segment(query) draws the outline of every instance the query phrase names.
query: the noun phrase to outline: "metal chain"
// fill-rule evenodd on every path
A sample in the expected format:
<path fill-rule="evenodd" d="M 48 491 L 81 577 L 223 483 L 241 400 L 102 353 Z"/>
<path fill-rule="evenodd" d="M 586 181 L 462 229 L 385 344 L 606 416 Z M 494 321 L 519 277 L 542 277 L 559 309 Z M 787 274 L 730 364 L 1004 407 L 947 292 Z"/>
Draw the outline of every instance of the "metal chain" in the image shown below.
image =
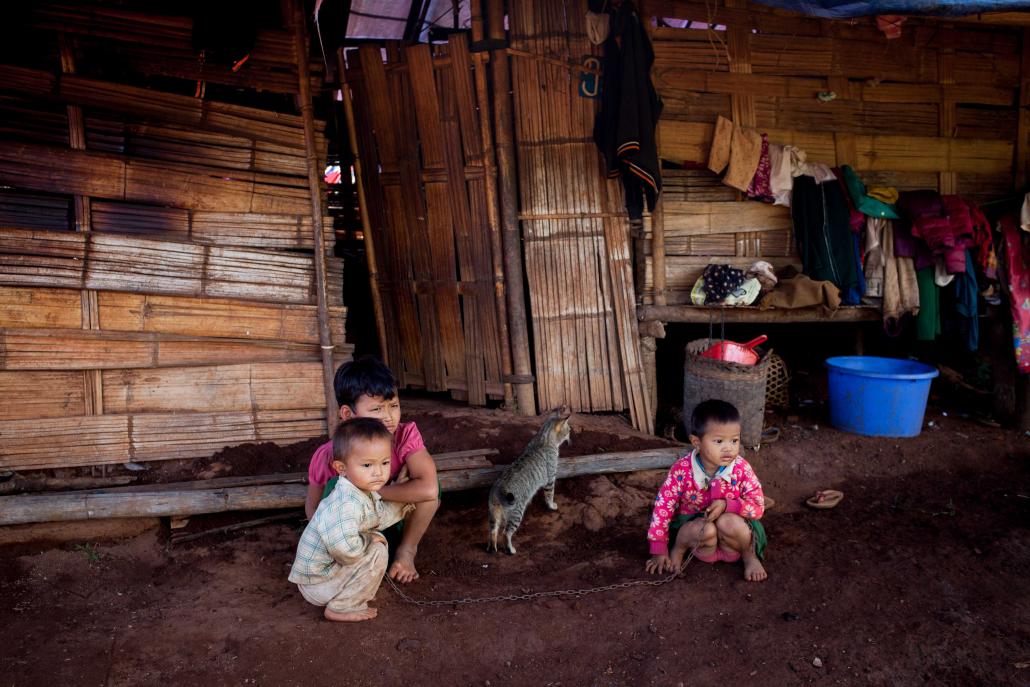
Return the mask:
<path fill-rule="evenodd" d="M 433 606 L 520 601 L 528 601 L 541 598 L 568 596 L 581 597 L 591 594 L 635 587 L 642 586 L 658 587 L 667 584 L 681 575 L 693 558 L 697 547 L 695 546 L 677 571 L 660 580 L 638 580 L 618 583 L 591 588 L 547 591 L 512 595 L 504 595 L 488 597 L 468 597 L 446 600 L 420 600 L 411 598 L 400 589 L 391 577 L 386 576 L 387 581 L 402 600 L 408 603 L 420 606 Z"/>

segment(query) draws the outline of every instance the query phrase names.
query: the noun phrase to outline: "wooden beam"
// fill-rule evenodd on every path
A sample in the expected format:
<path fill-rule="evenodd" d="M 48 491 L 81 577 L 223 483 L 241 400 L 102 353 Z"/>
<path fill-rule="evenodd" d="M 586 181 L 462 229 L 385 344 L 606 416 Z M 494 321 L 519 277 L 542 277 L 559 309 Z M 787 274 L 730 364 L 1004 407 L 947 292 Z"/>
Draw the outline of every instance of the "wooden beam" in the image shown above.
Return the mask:
<path fill-rule="evenodd" d="M 522 242 L 518 216 L 518 203 L 516 190 L 517 176 L 513 127 L 513 109 L 508 55 L 504 49 L 496 49 L 491 54 L 493 82 L 495 133 L 505 270 L 505 288 L 515 378 L 520 380 L 513 385 L 519 414 L 530 416 L 537 414 L 532 377 L 532 370 L 524 290 L 525 283 L 522 252 Z M 488 8 L 488 36 L 493 41 L 506 42 L 504 0 L 485 0 Z"/>
<path fill-rule="evenodd" d="M 1022 191 L 1026 186 L 1028 179 L 1028 164 L 1030 164 L 1030 112 L 1030 26 L 1022 31 L 1021 66 L 1018 119 L 1014 177 L 1016 191 Z"/>
<path fill-rule="evenodd" d="M 707 324 L 713 319 L 730 323 L 753 323 L 772 324 L 810 322 L 829 323 L 871 321 L 881 319 L 880 309 L 864 306 L 843 306 L 829 316 L 820 308 L 803 308 L 788 310 L 751 307 L 708 308 L 703 306 L 672 305 L 670 306 L 640 306 L 637 310 L 638 319 L 642 321 Z"/>
<path fill-rule="evenodd" d="M 0 526 L 26 523 L 136 517 L 177 517 L 216 512 L 295 508 L 303 505 L 307 490 L 307 485 L 290 483 L 204 489 L 193 486 L 171 490 L 161 488 L 150 490 L 110 490 L 94 492 L 0 497 Z M 561 479 L 592 474 L 603 474 L 667 468 L 687 451 L 688 447 L 680 446 L 629 452 L 618 452 L 561 458 L 557 476 Z M 505 469 L 507 465 L 493 465 L 443 471 L 440 475 L 442 491 L 455 491 L 490 486 Z"/>
<path fill-rule="evenodd" d="M 325 399 L 325 408 L 328 434 L 332 435 L 339 420 L 339 411 L 334 386 L 335 370 L 333 356 L 334 349 L 329 321 L 325 243 L 323 223 L 323 204 L 324 194 L 322 186 L 324 171 L 320 166 L 315 140 L 315 127 L 308 62 L 309 49 L 306 31 L 306 19 L 302 0 L 291 0 L 295 62 L 299 85 L 299 103 L 302 116 L 313 234 L 316 302 Z"/>

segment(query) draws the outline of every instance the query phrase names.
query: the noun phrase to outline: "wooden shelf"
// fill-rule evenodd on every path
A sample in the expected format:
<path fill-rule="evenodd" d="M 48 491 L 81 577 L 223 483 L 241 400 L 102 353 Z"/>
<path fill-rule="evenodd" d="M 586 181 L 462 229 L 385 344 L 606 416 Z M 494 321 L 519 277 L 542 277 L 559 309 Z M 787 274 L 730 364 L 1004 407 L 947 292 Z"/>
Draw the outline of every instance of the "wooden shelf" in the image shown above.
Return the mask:
<path fill-rule="evenodd" d="M 878 320 L 882 317 L 880 309 L 869 306 L 844 306 L 828 316 L 822 308 L 774 309 L 762 309 L 750 306 L 712 307 L 685 305 L 663 306 L 644 305 L 637 308 L 638 320 L 683 323 L 706 323 L 710 321 L 734 323 L 767 323 L 771 324 L 807 322 L 833 323 L 871 321 Z"/>

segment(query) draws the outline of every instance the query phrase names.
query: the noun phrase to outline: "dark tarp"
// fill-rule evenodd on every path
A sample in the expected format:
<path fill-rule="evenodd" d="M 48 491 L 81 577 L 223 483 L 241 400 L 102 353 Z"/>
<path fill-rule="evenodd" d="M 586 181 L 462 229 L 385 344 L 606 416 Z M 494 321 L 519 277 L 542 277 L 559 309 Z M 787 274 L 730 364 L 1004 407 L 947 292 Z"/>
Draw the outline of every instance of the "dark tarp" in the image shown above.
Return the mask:
<path fill-rule="evenodd" d="M 756 0 L 761 4 L 823 18 L 840 19 L 872 15 L 940 15 L 961 16 L 989 12 L 1026 11 L 1030 10 L 1030 1 L 1006 0 Z"/>

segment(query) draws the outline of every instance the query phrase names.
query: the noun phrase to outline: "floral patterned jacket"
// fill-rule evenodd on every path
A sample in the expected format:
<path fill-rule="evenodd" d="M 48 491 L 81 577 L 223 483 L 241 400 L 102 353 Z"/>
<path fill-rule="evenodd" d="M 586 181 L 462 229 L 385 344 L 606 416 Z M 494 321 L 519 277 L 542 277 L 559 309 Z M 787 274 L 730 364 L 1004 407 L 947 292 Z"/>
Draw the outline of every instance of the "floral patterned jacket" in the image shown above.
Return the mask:
<path fill-rule="evenodd" d="M 725 499 L 727 503 L 726 512 L 737 514 L 746 519 L 755 520 L 760 519 L 764 512 L 764 497 L 761 485 L 752 467 L 743 457 L 738 456 L 732 464 L 723 468 L 713 477 L 709 478 L 699 464 L 696 450 L 674 462 L 656 498 L 654 508 L 647 535 L 652 555 L 668 555 L 669 541 L 669 524 L 676 516 L 702 513 L 714 500 Z"/>

